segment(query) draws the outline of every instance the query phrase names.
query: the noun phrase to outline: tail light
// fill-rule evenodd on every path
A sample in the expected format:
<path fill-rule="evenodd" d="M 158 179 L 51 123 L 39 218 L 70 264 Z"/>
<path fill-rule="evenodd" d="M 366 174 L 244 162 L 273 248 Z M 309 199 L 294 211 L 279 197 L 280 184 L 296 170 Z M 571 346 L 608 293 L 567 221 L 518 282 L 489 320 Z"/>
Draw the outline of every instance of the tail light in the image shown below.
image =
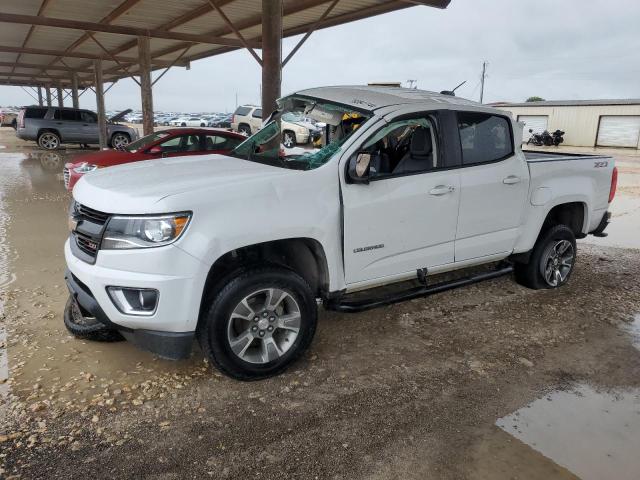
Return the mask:
<path fill-rule="evenodd" d="M 18 122 L 19 128 L 25 128 L 25 110 L 23 109 L 22 111 L 21 109 L 18 115 Z"/>
<path fill-rule="evenodd" d="M 231 123 L 236 123 L 235 114 L 232 116 Z"/>
<path fill-rule="evenodd" d="M 612 173 L 610 190 L 608 203 L 609 202 L 610 204 L 614 199 L 617 187 L 618 174 L 618 170 L 615 166 L 612 172 Z"/>

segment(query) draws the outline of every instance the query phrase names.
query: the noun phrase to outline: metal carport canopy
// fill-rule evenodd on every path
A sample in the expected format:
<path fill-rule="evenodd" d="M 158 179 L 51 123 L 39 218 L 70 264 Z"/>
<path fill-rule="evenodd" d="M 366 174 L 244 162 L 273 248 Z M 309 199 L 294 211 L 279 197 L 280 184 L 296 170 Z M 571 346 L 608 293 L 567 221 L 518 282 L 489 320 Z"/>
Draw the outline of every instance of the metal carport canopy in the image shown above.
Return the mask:
<path fill-rule="evenodd" d="M 451 0 L 97 0 L 21 0 L 17 1 L 3 1 L 0 13 L 0 85 L 42 86 L 47 87 L 72 87 L 75 78 L 80 88 L 97 85 L 95 68 L 102 68 L 104 83 L 131 76 L 141 78 L 143 98 L 151 95 L 149 71 L 174 66 L 188 66 L 190 62 L 246 47 L 263 68 L 263 103 L 266 114 L 280 92 L 280 71 L 292 55 L 282 61 L 281 38 L 303 34 L 302 43 L 313 31 L 418 5 L 446 8 Z"/>

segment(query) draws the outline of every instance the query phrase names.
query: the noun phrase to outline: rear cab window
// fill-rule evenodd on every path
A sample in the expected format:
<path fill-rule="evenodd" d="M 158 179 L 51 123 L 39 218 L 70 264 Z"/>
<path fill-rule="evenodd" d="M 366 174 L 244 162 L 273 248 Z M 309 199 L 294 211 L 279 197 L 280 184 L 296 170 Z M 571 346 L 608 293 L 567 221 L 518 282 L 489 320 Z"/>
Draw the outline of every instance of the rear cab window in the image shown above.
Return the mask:
<path fill-rule="evenodd" d="M 505 117 L 479 112 L 458 112 L 457 115 L 463 166 L 495 162 L 509 157 L 514 154 L 513 137 L 510 121 Z"/>
<path fill-rule="evenodd" d="M 257 118 L 262 118 L 262 109 L 255 109 L 252 115 L 252 117 Z"/>

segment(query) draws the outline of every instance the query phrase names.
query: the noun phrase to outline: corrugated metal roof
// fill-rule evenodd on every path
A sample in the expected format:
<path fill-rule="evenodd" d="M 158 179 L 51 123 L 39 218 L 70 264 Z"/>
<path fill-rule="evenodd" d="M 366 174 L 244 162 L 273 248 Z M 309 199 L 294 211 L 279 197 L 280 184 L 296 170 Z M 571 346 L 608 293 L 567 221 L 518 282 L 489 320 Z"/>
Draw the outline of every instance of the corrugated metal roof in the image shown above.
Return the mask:
<path fill-rule="evenodd" d="M 233 31 L 207 0 L 22 0 L 13 2 L 3 2 L 0 21 L 0 62 L 17 62 L 14 68 L 0 70 L 0 84 L 29 84 L 29 77 L 11 77 L 11 72 L 25 74 L 22 64 L 36 65 L 41 68 L 25 70 L 34 73 L 33 85 L 46 83 L 47 75 L 64 76 L 66 72 L 46 70 L 51 66 L 66 66 L 81 71 L 80 82 L 86 86 L 92 83 L 93 58 L 102 58 L 105 81 L 110 81 L 127 76 L 123 69 L 123 65 L 132 73 L 137 73 L 137 36 L 122 33 L 96 32 L 92 34 L 108 52 L 95 43 L 82 29 L 34 24 L 52 19 L 79 21 L 97 24 L 194 35 L 205 35 L 239 41 Z M 421 4 L 445 9 L 451 0 L 340 0 L 318 28 L 319 29 Z M 220 45 L 152 37 L 150 44 L 153 69 L 163 68 L 182 54 L 180 64 L 242 48 L 239 43 L 232 45 Z M 333 0 L 283 0 L 283 36 L 287 37 L 304 33 L 315 24 L 331 4 Z M 259 43 L 261 39 L 261 0 L 214 0 L 247 40 Z M 19 20 L 8 15 L 22 15 L 31 17 Z M 116 56 L 122 65 L 114 61 L 112 56 Z M 191 44 L 187 54 L 182 53 Z"/>
<path fill-rule="evenodd" d="M 594 100 L 564 100 L 542 101 L 517 103 L 501 102 L 496 102 L 491 104 L 492 106 L 501 107 L 538 107 L 561 106 L 596 106 L 619 105 L 640 105 L 640 99 L 596 99 Z"/>

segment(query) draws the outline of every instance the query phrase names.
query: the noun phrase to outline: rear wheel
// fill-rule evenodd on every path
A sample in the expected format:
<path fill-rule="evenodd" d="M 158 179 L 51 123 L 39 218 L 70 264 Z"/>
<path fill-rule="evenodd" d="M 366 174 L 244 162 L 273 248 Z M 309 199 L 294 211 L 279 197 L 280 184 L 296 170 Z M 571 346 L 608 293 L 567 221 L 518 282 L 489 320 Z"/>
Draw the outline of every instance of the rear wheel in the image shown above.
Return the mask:
<path fill-rule="evenodd" d="M 205 354 L 223 373 L 240 380 L 252 380 L 269 377 L 281 373 L 307 349 L 315 333 L 317 318 L 317 309 L 314 295 L 305 280 L 292 271 L 277 267 L 264 267 L 239 271 L 231 276 L 212 301 L 198 329 L 198 339 Z"/>
<path fill-rule="evenodd" d="M 289 131 L 285 131 L 284 133 L 283 131 L 283 143 L 286 148 L 291 148 L 295 146 L 296 144 L 296 140 L 295 135 L 293 132 Z"/>
<path fill-rule="evenodd" d="M 61 139 L 57 133 L 50 131 L 45 131 L 40 134 L 37 141 L 39 146 L 44 149 L 49 150 L 54 150 L 59 148 Z"/>
<path fill-rule="evenodd" d="M 105 342 L 112 342 L 124 340 L 119 332 L 104 325 L 94 318 L 83 315 L 82 311 L 73 297 L 69 296 L 64 311 L 64 324 L 68 331 L 76 337 L 82 339 Z"/>
<path fill-rule="evenodd" d="M 251 130 L 249 126 L 244 124 L 240 125 L 239 124 L 238 131 L 240 133 L 249 136 L 251 135 Z"/>
<path fill-rule="evenodd" d="M 528 263 L 516 263 L 515 268 L 516 280 L 523 285 L 535 289 L 551 289 L 563 286 L 569 279 L 575 263 L 577 250 L 575 236 L 572 230 L 564 225 L 557 225 L 552 227 L 540 236 L 533 249 Z"/>

